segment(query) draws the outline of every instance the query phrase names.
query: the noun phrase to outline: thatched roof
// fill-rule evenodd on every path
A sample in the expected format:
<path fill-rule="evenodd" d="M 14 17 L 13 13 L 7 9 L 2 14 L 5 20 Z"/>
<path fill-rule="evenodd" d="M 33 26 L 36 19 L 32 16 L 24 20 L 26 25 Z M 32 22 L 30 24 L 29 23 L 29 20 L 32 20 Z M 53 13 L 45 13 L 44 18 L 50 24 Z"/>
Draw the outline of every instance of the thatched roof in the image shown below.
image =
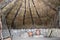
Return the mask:
<path fill-rule="evenodd" d="M 60 5 L 60 0 L 19 0 L 14 3 L 12 3 L 12 2 L 2 9 L 2 11 L 5 15 L 6 13 L 6 19 L 7 25 L 12 27 L 13 28 L 46 28 L 44 27 L 49 28 L 54 28 L 55 26 L 53 25 L 56 25 L 57 13 L 56 7 Z M 10 9 L 10 7 L 11 7 L 11 8 Z M 6 10 L 7 10 L 7 11 L 6 12 Z"/>

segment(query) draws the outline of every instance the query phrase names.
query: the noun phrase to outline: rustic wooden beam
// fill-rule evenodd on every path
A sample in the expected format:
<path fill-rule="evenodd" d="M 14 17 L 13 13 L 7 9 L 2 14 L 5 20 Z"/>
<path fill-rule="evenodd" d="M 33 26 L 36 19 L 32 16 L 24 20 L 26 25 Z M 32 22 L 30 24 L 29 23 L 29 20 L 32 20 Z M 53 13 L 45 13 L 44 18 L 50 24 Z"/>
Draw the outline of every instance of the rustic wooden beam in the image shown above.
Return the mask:
<path fill-rule="evenodd" d="M 23 2 L 21 2 L 17 11 L 12 21 L 11 26 L 11 27 L 15 28 L 14 23 L 15 20 L 17 16 L 20 9 L 21 9 L 22 3 Z"/>

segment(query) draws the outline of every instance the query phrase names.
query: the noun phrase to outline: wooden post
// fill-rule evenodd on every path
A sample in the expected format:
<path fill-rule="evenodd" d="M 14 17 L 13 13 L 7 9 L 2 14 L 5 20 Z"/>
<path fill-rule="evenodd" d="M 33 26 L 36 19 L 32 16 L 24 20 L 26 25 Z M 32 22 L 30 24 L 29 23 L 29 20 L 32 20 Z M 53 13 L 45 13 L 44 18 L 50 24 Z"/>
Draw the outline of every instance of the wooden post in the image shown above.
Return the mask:
<path fill-rule="evenodd" d="M 60 27 L 60 5 L 58 8 L 58 13 L 59 15 L 58 14 L 59 18 L 59 29 Z"/>
<path fill-rule="evenodd" d="M 1 14 L 2 12 L 2 35 L 3 39 L 7 40 L 5 39 L 9 38 L 7 39 L 10 40 L 11 36 L 10 31 L 7 26 L 5 16 L 6 18 L 6 14 L 9 12 L 9 8 L 10 9 L 15 5 L 13 4 L 17 1 L 16 0 L 12 1 L 11 4 L 10 2 L 8 6 L 7 4 L 7 6 L 3 8 Z"/>

